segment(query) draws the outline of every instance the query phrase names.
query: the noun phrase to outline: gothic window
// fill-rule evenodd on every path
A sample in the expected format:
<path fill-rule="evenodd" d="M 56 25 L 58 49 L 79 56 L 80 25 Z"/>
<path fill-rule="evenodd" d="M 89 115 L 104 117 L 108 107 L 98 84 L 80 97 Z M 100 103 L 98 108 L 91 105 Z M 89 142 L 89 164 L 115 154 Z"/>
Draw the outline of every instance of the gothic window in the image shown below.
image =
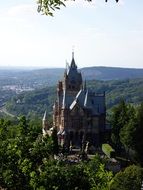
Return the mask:
<path fill-rule="evenodd" d="M 82 130 L 80 133 L 80 140 L 84 139 L 83 138 L 83 134 L 84 134 Z"/>
<path fill-rule="evenodd" d="M 70 131 L 70 140 L 73 140 L 73 131 Z"/>
<path fill-rule="evenodd" d="M 91 102 L 93 106 L 94 104 L 94 100 L 92 98 Z"/>
<path fill-rule="evenodd" d="M 79 137 L 79 133 L 77 131 L 75 134 L 75 138 L 78 142 Z"/>

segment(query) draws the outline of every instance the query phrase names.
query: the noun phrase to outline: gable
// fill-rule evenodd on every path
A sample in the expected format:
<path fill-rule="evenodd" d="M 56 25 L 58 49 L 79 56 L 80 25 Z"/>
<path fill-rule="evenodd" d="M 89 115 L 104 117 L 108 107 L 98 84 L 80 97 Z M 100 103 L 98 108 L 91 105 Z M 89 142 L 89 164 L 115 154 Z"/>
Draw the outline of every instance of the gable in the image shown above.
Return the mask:
<path fill-rule="evenodd" d="M 81 116 L 84 116 L 84 111 L 77 102 L 76 103 L 72 108 L 70 114 L 70 115 L 75 116 L 79 116 L 77 115 Z"/>

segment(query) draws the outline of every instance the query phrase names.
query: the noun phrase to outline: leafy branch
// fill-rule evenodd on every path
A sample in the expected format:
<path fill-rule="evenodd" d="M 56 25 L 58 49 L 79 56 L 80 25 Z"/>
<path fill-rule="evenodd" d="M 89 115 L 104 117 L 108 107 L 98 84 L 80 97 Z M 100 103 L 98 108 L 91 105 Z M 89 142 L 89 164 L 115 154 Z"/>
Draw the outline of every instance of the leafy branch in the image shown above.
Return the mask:
<path fill-rule="evenodd" d="M 63 7 L 67 6 L 65 4 L 65 2 L 69 0 L 38 0 L 37 2 L 38 6 L 37 11 L 43 13 L 41 14 L 46 15 L 53 16 L 53 11 L 58 10 L 56 9 L 60 9 L 61 6 L 65 6 Z M 86 1 L 90 2 L 93 0 L 87 0 Z M 118 3 L 119 0 L 114 0 Z M 105 0 L 105 2 L 108 2 L 108 0 Z M 76 0 L 72 0 L 74 1 Z"/>

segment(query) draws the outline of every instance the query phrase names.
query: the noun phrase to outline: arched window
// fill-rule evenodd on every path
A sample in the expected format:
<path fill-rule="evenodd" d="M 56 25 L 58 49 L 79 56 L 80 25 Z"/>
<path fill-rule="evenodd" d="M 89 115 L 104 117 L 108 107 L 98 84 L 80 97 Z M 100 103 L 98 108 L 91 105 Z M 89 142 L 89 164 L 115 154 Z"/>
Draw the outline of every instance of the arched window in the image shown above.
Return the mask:
<path fill-rule="evenodd" d="M 83 136 L 84 134 L 82 130 L 80 133 L 80 140 L 84 139 L 83 138 Z"/>
<path fill-rule="evenodd" d="M 73 131 L 70 131 L 70 141 L 73 140 Z"/>

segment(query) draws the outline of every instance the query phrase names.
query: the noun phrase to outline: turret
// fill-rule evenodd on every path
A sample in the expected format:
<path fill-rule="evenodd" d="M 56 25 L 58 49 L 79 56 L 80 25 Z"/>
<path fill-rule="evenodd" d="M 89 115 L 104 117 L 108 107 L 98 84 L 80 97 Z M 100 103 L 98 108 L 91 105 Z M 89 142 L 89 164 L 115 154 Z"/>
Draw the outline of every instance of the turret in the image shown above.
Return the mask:
<path fill-rule="evenodd" d="M 74 52 L 72 52 L 72 59 L 70 67 L 76 69 L 77 69 L 77 65 L 75 63 L 74 56 Z"/>
<path fill-rule="evenodd" d="M 49 128 L 48 123 L 47 114 L 46 110 L 45 112 L 42 120 L 42 129 L 43 135 L 46 135 Z"/>
<path fill-rule="evenodd" d="M 63 86 L 62 81 L 59 81 L 57 88 L 58 93 L 61 93 L 63 90 Z"/>
<path fill-rule="evenodd" d="M 70 66 L 66 69 L 66 74 L 65 72 L 64 79 L 63 84 L 64 84 L 63 88 L 66 90 L 74 92 L 77 92 L 81 89 L 82 85 L 82 77 L 80 72 L 78 71 L 77 66 L 74 59 L 74 52 L 72 52 L 72 58 Z"/>
<path fill-rule="evenodd" d="M 87 90 L 86 79 L 84 82 L 83 90 L 86 91 Z"/>

